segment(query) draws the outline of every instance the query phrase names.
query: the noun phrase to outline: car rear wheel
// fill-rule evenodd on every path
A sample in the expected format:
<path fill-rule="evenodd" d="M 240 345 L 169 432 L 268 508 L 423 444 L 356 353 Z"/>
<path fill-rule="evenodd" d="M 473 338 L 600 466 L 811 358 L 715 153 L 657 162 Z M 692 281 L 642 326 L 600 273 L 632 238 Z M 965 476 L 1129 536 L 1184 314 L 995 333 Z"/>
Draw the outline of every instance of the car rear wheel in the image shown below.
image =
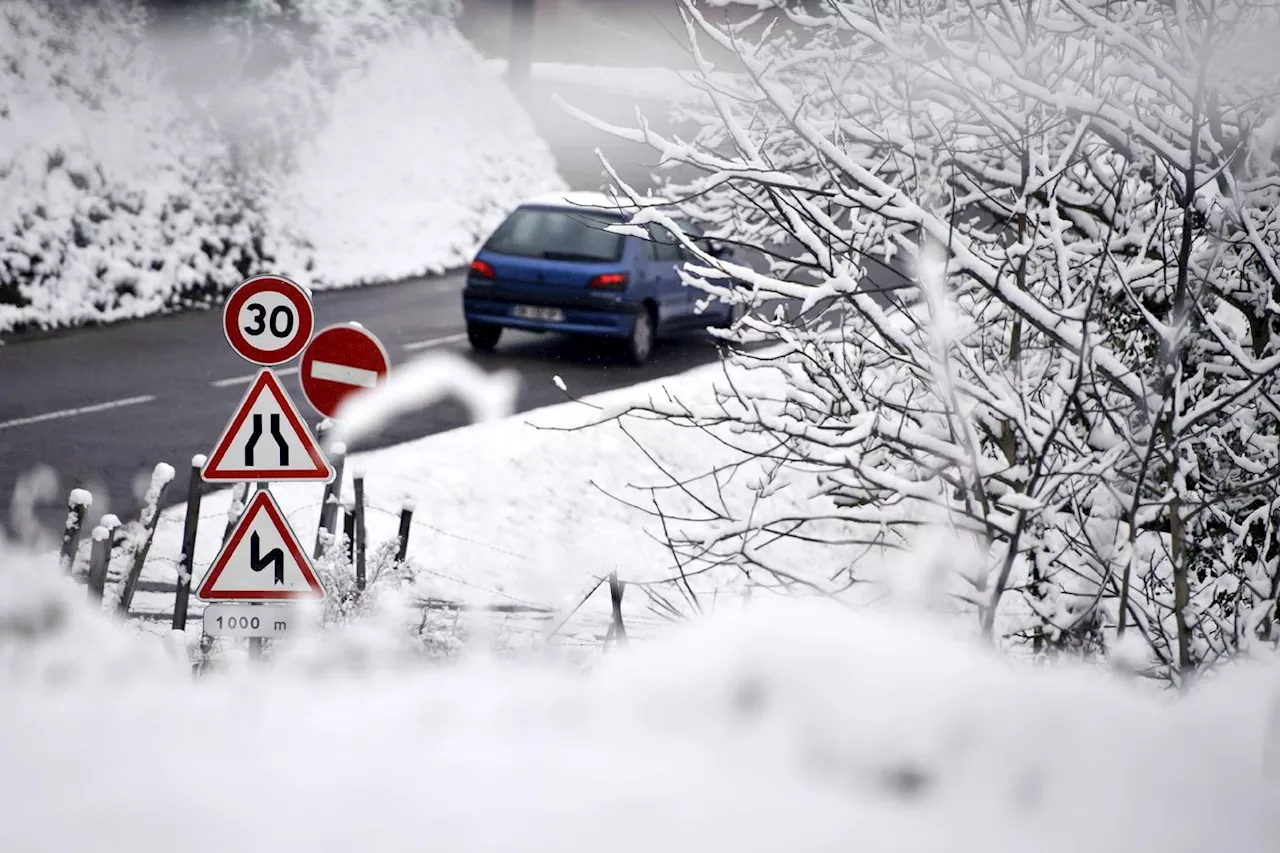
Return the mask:
<path fill-rule="evenodd" d="M 490 324 L 467 322 L 467 334 L 470 345 L 478 351 L 487 352 L 493 351 L 497 344 L 501 335 L 502 327 Z"/>
<path fill-rule="evenodd" d="M 738 303 L 734 303 L 727 306 L 725 316 L 713 324 L 714 328 L 726 329 L 734 326 L 745 314 L 746 310 L 744 305 Z"/>
<path fill-rule="evenodd" d="M 651 313 L 647 310 L 641 310 L 636 314 L 632 330 L 627 340 L 627 355 L 630 362 L 637 366 L 644 364 L 649 358 L 651 354 L 654 340 L 654 325 Z"/>

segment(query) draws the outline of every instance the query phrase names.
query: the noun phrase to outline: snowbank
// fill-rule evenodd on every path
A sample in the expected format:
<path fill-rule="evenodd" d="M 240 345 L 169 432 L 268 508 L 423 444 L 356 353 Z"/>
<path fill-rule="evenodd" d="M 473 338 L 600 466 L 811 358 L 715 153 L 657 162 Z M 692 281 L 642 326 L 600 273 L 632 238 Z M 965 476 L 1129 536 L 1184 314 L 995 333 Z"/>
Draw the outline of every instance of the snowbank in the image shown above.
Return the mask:
<path fill-rule="evenodd" d="M 679 398 L 692 404 L 708 400 L 726 380 L 721 365 L 710 365 L 679 375 L 425 438 L 349 458 L 343 500 L 354 500 L 350 471 L 357 467 L 365 473 L 368 536 L 372 547 L 396 537 L 401 506 L 415 505 L 408 555 L 419 566 L 420 594 L 478 605 L 516 605 L 570 609 L 595 580 L 614 571 L 627 583 L 652 583 L 651 590 L 690 610 L 680 589 L 693 589 L 706 607 L 715 607 L 716 596 L 741 591 L 747 579 L 732 566 L 680 579 L 687 562 L 674 560 L 653 502 L 655 494 L 668 515 L 668 529 L 674 533 L 684 525 L 677 518 L 706 515 L 698 502 L 674 488 L 667 474 L 684 481 L 720 465 L 745 462 L 745 454 L 724 444 L 727 439 L 748 449 L 762 440 L 631 418 L 576 430 L 602 414 L 641 400 Z M 708 506 L 725 506 L 741 516 L 753 505 L 761 511 L 809 513 L 817 509 L 805 490 L 774 482 L 761 494 L 761 465 L 748 461 L 735 476 L 722 478 L 721 489 L 709 480 L 686 484 Z M 759 544 L 778 566 L 823 584 L 858 560 L 860 577 L 875 578 L 878 573 L 865 547 L 813 548 L 794 540 L 765 544 L 766 533 Z M 910 564 L 894 568 L 891 587 L 905 601 L 929 604 L 933 581 L 964 556 L 952 542 L 934 546 L 922 541 L 922 551 Z M 180 553 L 184 504 L 164 511 L 144 577 L 151 581 L 174 582 Z M 279 483 L 271 488 L 305 545 L 314 543 L 323 488 L 317 485 Z M 219 490 L 203 497 L 194 575 L 201 578 L 219 550 L 232 491 Z M 596 592 L 565 627 L 570 637 L 597 635 L 609 619 L 609 597 L 604 590 Z M 637 585 L 626 592 L 623 615 L 632 633 L 648 634 L 666 623 Z M 140 593 L 134 601 L 144 609 L 172 612 L 171 593 Z M 864 583 L 853 594 L 882 595 L 888 590 Z M 734 383 L 769 381 L 735 371 Z M 403 375 L 420 372 L 412 361 L 396 369 Z M 774 581 L 762 576 L 753 581 L 767 588 Z"/>
<path fill-rule="evenodd" d="M 567 188 L 556 175 L 553 157 L 524 111 L 498 75 L 452 27 L 413 32 L 380 50 L 375 61 L 343 78 L 332 97 L 331 118 L 314 140 L 302 145 L 295 170 L 284 179 L 269 214 L 314 247 L 311 277 L 318 286 L 339 286 L 408 277 L 462 266 L 508 212 L 530 196 Z"/>
<path fill-rule="evenodd" d="M 481 604 L 531 604 L 554 608 L 570 604 L 593 578 L 615 571 L 626 581 L 658 580 L 679 575 L 645 487 L 670 485 L 653 461 L 674 472 L 702 471 L 709 460 L 735 458 L 715 436 L 666 424 L 630 420 L 573 430 L 599 416 L 599 407 L 670 394 L 706 396 L 720 368 L 712 365 L 677 376 L 456 430 L 352 457 L 347 464 L 365 472 L 368 536 L 375 544 L 396 536 L 400 507 L 408 501 L 417 506 L 408 555 L 423 568 L 424 594 Z M 271 489 L 306 545 L 314 541 L 323 489 L 316 485 L 279 483 Z M 180 549 L 184 504 L 164 511 L 144 577 L 150 580 L 173 581 Z M 220 490 L 202 498 L 200 537 L 196 551 L 196 577 L 200 577 L 217 554 L 232 491 Z M 645 596 L 638 590 L 628 593 L 627 620 L 657 622 L 646 614 Z M 608 595 L 599 595 L 586 611 L 602 618 L 608 611 Z M 828 570 L 830 556 L 802 555 L 817 573 Z M 707 593 L 712 585 L 710 577 L 693 579 L 694 587 Z M 804 495 L 783 492 L 777 499 L 803 504 Z M 354 500 L 349 473 L 343 500 Z M 169 607 L 170 596 L 160 595 L 155 608 Z M 730 488 L 730 500 L 749 500 L 747 496 Z M 402 373 L 414 370 L 412 361 L 397 369 Z"/>
<path fill-rule="evenodd" d="M 1273 663 L 1231 668 L 1183 702 L 1142 696 L 1112 676 L 1066 668 L 1032 670 L 1008 663 L 901 618 L 857 616 L 811 601 L 754 606 L 612 655 L 591 673 L 465 659 L 449 668 L 398 667 L 313 676 L 285 655 L 267 670 L 241 669 L 191 682 L 154 657 L 147 678 L 108 682 L 93 675 L 119 651 L 102 637 L 121 630 L 70 606 L 61 626 L 30 640 L 15 632 L 11 604 L 0 621 L 0 754 L 9 784 L 0 803 L 0 847 L 6 850 L 189 850 L 420 850 L 425 840 L 441 850 L 672 851 L 1075 851 L 1270 851 L 1280 825 L 1280 788 L 1275 777 L 1277 670 Z M 0 602 L 49 599 L 53 562 L 41 574 L 0 567 Z M 77 667 L 53 669 L 40 663 L 49 651 L 75 647 Z"/>
<path fill-rule="evenodd" d="M 178 36 L 147 34 L 142 16 L 126 3 L 109 3 L 75 16 L 44 0 L 18 0 L 0 22 L 0 219 L 0 330 L 115 320 L 214 302 L 247 275 L 272 270 L 318 287 L 339 287 L 441 271 L 461 264 L 503 215 L 527 196 L 564 188 L 547 147 L 500 77 L 451 26 L 445 0 L 422 7 L 394 0 L 308 1 L 299 5 L 310 42 L 269 21 Z M 251 70 L 250 57 L 269 68 Z M 270 3 L 247 7 L 257 14 Z"/>

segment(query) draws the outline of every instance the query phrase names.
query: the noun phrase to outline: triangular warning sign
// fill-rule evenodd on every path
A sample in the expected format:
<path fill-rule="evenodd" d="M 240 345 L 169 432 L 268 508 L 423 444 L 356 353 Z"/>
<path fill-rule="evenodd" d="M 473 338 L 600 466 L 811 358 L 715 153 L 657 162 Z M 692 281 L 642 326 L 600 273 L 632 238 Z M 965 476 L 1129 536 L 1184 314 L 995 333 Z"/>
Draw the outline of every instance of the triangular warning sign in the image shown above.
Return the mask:
<path fill-rule="evenodd" d="M 201 473 L 202 479 L 211 482 L 231 482 L 285 480 L 330 482 L 334 476 L 334 471 L 322 454 L 316 439 L 299 414 L 276 374 L 271 369 L 263 369 L 257 375 L 217 443 Z"/>
<path fill-rule="evenodd" d="M 270 493 L 264 489 L 257 491 L 238 521 L 230 537 L 208 572 L 197 593 L 199 599 L 205 601 L 270 601 L 324 598 L 326 593 L 296 537 Z"/>

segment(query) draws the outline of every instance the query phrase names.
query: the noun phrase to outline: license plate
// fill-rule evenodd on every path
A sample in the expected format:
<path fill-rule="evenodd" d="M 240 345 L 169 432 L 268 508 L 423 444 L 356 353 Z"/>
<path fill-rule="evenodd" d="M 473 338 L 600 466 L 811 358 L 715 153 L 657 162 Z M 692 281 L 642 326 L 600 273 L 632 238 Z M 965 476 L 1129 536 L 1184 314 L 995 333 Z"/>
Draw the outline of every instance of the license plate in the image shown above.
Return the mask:
<path fill-rule="evenodd" d="M 539 320 L 551 322 L 561 322 L 565 319 L 562 309 L 548 307 L 516 305 L 512 312 L 514 317 L 525 319 Z"/>

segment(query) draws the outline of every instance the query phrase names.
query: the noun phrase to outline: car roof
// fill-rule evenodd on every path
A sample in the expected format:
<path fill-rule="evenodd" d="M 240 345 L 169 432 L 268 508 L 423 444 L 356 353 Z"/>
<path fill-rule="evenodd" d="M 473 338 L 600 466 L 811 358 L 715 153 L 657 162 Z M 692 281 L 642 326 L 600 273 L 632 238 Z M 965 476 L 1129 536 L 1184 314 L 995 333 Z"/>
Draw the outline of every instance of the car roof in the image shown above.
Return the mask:
<path fill-rule="evenodd" d="M 599 191 L 562 191 L 544 194 L 526 201 L 520 207 L 538 207 L 568 210 L 578 210 L 589 209 L 619 215 L 625 215 L 636 210 L 635 206 L 623 197 L 616 197 Z M 654 199 L 656 203 L 663 199 Z"/>

